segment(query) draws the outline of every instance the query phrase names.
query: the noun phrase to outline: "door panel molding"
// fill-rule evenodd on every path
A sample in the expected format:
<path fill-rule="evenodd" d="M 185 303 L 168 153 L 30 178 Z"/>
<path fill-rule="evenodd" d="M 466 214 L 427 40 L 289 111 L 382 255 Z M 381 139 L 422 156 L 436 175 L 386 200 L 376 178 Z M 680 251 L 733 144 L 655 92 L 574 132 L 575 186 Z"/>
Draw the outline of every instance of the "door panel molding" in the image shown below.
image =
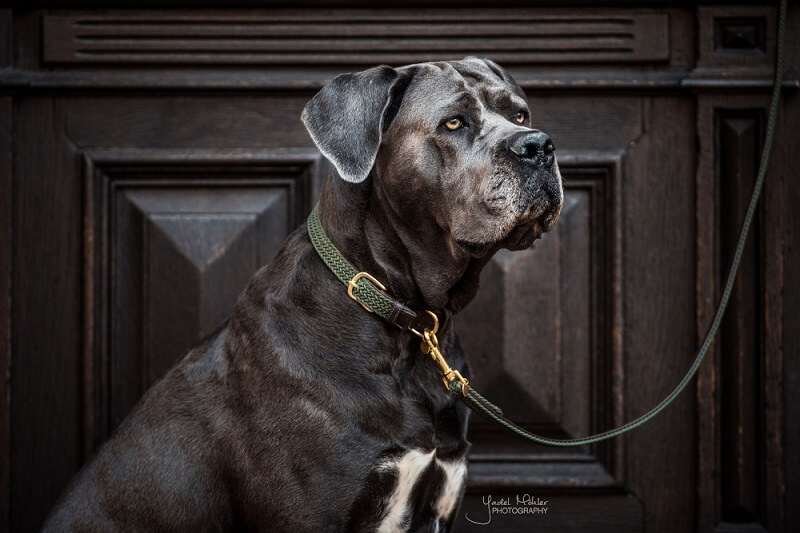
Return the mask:
<path fill-rule="evenodd" d="M 274 10 L 269 14 L 195 14 L 177 11 L 171 17 L 140 12 L 118 11 L 105 14 L 46 14 L 43 19 L 43 43 L 42 60 L 43 64 L 232 65 L 310 65 L 326 63 L 372 65 L 382 63 L 399 64 L 450 59 L 467 55 L 491 55 L 501 63 L 588 63 L 600 61 L 610 63 L 659 63 L 669 60 L 669 19 L 666 14 L 652 10 L 635 12 L 606 9 L 587 14 L 561 10 L 523 9 L 491 11 L 462 9 L 456 14 L 448 10 L 427 9 L 408 12 L 373 10 Z"/>
<path fill-rule="evenodd" d="M 226 315 L 252 273 L 269 261 L 292 229 L 303 222 L 312 206 L 313 191 L 320 180 L 321 157 L 313 150 L 186 152 L 142 149 L 84 152 L 84 267 L 83 416 L 84 453 L 87 457 L 111 433 L 142 393 L 174 363 L 175 358 L 210 332 Z M 161 273 L 154 279 L 154 267 Z M 225 302 L 204 302 L 208 298 Z"/>
<path fill-rule="evenodd" d="M 566 152 L 558 157 L 565 187 L 565 206 L 557 229 L 537 243 L 536 250 L 512 253 L 501 251 L 484 270 L 477 298 L 456 319 L 458 324 L 481 324 L 481 328 L 459 327 L 458 331 L 472 366 L 475 385 L 524 427 L 554 437 L 575 437 L 607 429 L 622 422 L 623 398 L 620 248 L 621 194 L 623 152 Z M 470 455 L 469 488 L 471 493 L 525 486 L 560 490 L 619 489 L 624 485 L 624 439 L 619 439 L 568 450 L 542 447 L 520 440 L 474 415 L 469 431 L 473 445 Z M 486 308 L 497 310 L 499 315 L 487 318 Z"/>
<path fill-rule="evenodd" d="M 783 364 L 781 320 L 775 317 L 782 316 L 782 201 L 778 177 L 771 173 L 765 186 L 729 307 L 717 340 L 698 374 L 697 388 L 698 414 L 698 528 L 702 530 L 749 528 L 754 531 L 784 531 L 784 506 L 783 389 L 781 375 Z M 765 98 L 747 96 L 700 98 L 698 109 L 698 130 L 700 139 L 706 139 L 700 151 L 697 182 L 698 257 L 697 280 L 697 320 L 698 342 L 702 341 L 720 296 L 759 162 L 764 133 L 767 102 Z"/>

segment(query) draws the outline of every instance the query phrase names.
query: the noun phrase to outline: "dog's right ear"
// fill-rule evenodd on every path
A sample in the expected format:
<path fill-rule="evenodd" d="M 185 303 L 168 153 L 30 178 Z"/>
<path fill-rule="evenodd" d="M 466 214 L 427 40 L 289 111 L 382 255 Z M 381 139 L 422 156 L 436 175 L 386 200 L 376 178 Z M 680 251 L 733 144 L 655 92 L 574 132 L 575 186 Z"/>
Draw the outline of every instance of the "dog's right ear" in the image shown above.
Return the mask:
<path fill-rule="evenodd" d="M 373 167 L 385 127 L 397 111 L 397 103 L 387 112 L 391 101 L 396 97 L 403 98 L 397 92 L 398 80 L 406 80 L 408 76 L 402 76 L 393 68 L 384 65 L 356 73 L 337 76 L 317 93 L 304 107 L 301 118 L 312 139 L 323 155 L 333 163 L 341 177 L 348 182 L 359 183 L 366 179 Z"/>

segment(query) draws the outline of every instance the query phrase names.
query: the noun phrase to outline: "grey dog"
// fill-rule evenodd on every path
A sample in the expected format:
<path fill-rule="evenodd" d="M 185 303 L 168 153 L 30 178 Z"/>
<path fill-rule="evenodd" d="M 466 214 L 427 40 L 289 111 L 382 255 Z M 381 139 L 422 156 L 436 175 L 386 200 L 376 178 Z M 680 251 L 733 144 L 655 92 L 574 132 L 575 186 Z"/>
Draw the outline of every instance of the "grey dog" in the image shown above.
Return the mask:
<path fill-rule="evenodd" d="M 465 488 L 468 410 L 444 390 L 438 368 L 420 353 L 418 338 L 369 313 L 352 300 L 312 246 L 305 225 L 288 237 L 273 261 L 258 271 L 240 296 L 228 322 L 191 351 L 147 393 L 112 437 L 69 485 L 45 525 L 46 531 L 186 531 L 255 530 L 284 532 L 351 531 L 450 531 Z M 506 71 L 490 60 L 470 59 L 395 67 L 381 66 L 335 78 L 309 101 L 301 116 L 314 142 L 339 172 L 324 185 L 319 208 L 321 222 L 330 239 L 349 261 L 383 282 L 392 296 L 414 310 L 436 312 L 442 324 L 439 339 L 451 365 L 467 377 L 467 362 L 454 333 L 451 318 L 475 296 L 481 269 L 499 248 L 523 249 L 552 227 L 564 203 L 561 179 L 549 136 L 532 128 L 529 107 L 523 91 Z"/>

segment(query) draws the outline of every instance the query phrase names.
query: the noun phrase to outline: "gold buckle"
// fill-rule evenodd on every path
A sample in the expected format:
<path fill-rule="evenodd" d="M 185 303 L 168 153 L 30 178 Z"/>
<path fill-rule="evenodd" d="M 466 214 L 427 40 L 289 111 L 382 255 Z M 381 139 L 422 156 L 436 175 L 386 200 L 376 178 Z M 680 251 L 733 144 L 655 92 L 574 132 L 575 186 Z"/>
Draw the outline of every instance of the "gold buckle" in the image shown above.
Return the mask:
<path fill-rule="evenodd" d="M 358 288 L 357 282 L 363 278 L 365 278 L 385 292 L 386 288 L 385 286 L 367 272 L 358 272 L 349 282 L 347 292 L 349 297 L 361 305 L 366 310 L 370 313 L 374 311 L 357 299 L 353 292 L 353 291 Z"/>

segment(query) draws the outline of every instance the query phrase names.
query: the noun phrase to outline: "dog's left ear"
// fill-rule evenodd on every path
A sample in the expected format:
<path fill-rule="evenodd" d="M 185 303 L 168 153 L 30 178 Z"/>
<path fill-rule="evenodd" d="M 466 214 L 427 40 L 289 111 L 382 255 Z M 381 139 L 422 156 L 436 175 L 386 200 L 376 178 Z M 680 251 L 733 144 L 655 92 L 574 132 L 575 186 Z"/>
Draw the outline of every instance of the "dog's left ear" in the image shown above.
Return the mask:
<path fill-rule="evenodd" d="M 335 166 L 341 177 L 348 182 L 359 183 L 366 179 L 374 164 L 383 133 L 396 112 L 398 105 L 389 106 L 395 97 L 403 98 L 398 93 L 398 80 L 405 79 L 394 68 L 383 65 L 360 72 L 337 76 L 317 93 L 304 107 L 301 118 L 317 147 Z"/>

